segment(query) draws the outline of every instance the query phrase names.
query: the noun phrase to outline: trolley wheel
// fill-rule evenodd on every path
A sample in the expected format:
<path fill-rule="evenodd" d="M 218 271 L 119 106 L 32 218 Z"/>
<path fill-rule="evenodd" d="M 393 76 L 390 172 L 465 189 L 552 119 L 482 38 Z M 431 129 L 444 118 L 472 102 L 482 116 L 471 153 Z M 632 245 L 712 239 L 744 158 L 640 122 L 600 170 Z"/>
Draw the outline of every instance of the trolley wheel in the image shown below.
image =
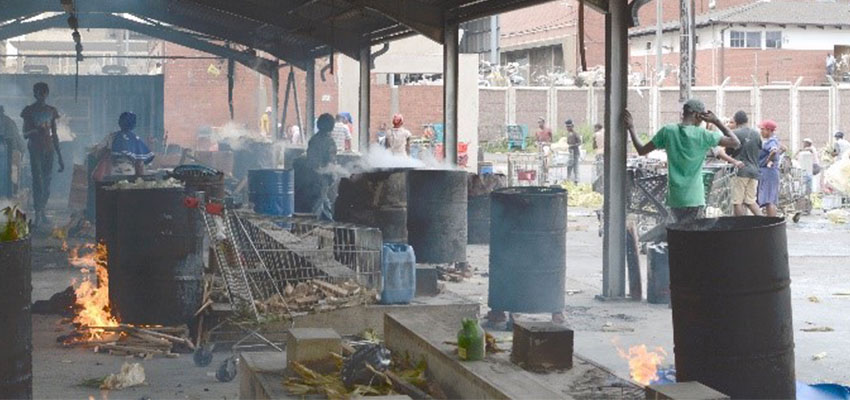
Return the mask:
<path fill-rule="evenodd" d="M 233 380 L 237 375 L 236 356 L 234 355 L 224 360 L 219 367 L 216 372 L 216 379 L 221 382 L 229 382 Z"/>
<path fill-rule="evenodd" d="M 204 345 L 197 347 L 193 354 L 193 360 L 194 364 L 198 367 L 205 367 L 211 364 L 213 359 L 213 355 L 211 346 Z"/>
<path fill-rule="evenodd" d="M 800 212 L 798 212 L 793 215 L 792 220 L 794 223 L 798 223 L 800 221 L 802 213 Z"/>

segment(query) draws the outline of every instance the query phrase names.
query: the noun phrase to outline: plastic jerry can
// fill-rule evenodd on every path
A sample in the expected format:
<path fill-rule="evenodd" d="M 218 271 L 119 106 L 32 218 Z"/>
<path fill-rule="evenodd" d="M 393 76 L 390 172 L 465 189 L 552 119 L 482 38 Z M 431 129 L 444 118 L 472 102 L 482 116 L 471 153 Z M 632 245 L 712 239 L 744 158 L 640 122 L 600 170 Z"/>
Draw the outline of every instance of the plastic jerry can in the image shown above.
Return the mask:
<path fill-rule="evenodd" d="M 416 283 L 415 276 L 416 263 L 414 250 L 412 246 L 402 243 L 384 243 L 382 250 L 382 261 L 381 265 L 382 281 L 381 304 L 407 304 L 412 300 L 415 294 Z"/>

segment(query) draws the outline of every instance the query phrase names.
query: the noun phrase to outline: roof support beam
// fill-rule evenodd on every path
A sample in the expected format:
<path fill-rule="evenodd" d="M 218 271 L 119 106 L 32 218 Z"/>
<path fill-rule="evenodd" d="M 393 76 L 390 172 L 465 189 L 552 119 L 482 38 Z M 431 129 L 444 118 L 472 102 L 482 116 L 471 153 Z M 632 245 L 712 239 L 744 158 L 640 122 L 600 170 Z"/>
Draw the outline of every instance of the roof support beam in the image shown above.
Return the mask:
<path fill-rule="evenodd" d="M 350 3 L 355 6 L 372 10 L 401 23 L 409 27 L 415 31 L 439 43 L 443 42 L 443 36 L 444 14 L 440 8 L 432 5 L 423 3 L 416 0 L 349 0 Z"/>
<path fill-rule="evenodd" d="M 274 26 L 292 35 L 309 38 L 335 49 L 356 60 L 359 56 L 359 50 L 362 44 L 356 33 L 336 28 L 332 30 L 317 26 L 304 26 L 300 19 L 289 15 L 291 8 L 272 6 L 250 0 L 244 0 L 240 2 L 236 2 L 229 0 L 192 0 L 210 7 L 231 14 L 238 14 L 260 23 Z"/>
<path fill-rule="evenodd" d="M 199 39 L 193 35 L 163 26 L 148 25 L 110 14 L 92 13 L 78 14 L 81 28 L 108 29 L 126 29 L 158 39 L 167 41 L 224 58 L 232 59 L 266 76 L 270 76 L 277 70 L 278 66 L 276 62 L 249 53 L 241 52 Z M 3 40 L 51 28 L 67 28 L 67 16 L 63 14 L 30 22 L 0 26 L 0 40 Z"/>
<path fill-rule="evenodd" d="M 78 13 L 128 13 L 140 17 L 149 18 L 160 22 L 265 51 L 276 57 L 287 61 L 300 68 L 304 68 L 304 60 L 312 57 L 307 49 L 285 42 L 285 32 L 265 34 L 258 33 L 256 29 L 245 29 L 245 27 L 256 28 L 256 22 L 236 14 L 229 15 L 201 6 L 194 2 L 165 0 L 147 0 L 143 2 L 132 0 L 76 0 L 74 4 Z M 18 16 L 41 12 L 64 12 L 60 2 L 55 0 L 4 0 L 4 5 L 0 9 L 0 20 L 9 20 Z M 241 29 L 233 26 L 238 24 L 242 25 Z"/>

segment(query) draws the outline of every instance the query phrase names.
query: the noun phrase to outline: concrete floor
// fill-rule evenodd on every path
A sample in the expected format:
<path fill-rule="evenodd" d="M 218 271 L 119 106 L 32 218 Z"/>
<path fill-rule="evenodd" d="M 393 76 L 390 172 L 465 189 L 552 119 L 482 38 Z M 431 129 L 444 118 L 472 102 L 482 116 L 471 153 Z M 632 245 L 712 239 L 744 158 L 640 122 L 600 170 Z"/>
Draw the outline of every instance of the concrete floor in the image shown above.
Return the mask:
<path fill-rule="evenodd" d="M 846 351 L 850 338 L 850 322 L 845 313 L 850 303 L 850 258 L 850 225 L 834 225 L 818 214 L 803 218 L 800 224 L 788 224 L 788 235 L 792 282 L 792 298 L 797 380 L 809 383 L 830 382 L 850 384 L 850 352 Z M 601 302 L 593 298 L 601 292 L 602 284 L 601 259 L 602 239 L 597 236 L 596 217 L 588 210 L 571 210 L 567 240 L 567 321 L 575 331 L 575 351 L 609 368 L 622 377 L 628 377 L 628 363 L 618 355 L 615 344 L 625 349 L 633 345 L 646 344 L 650 349 L 661 346 L 668 354 L 663 364 L 673 364 L 673 345 L 671 311 L 667 306 L 627 301 L 617 302 Z M 461 283 L 446 283 L 448 289 L 478 300 L 483 305 L 482 312 L 486 312 L 487 294 L 487 278 L 482 276 L 488 269 L 488 246 L 470 246 L 468 248 L 469 262 L 477 270 L 474 277 Z M 829 326 L 833 332 L 803 332 L 799 329 L 809 326 Z M 826 357 L 813 361 L 813 355 L 826 352 Z M 646 261 L 644 257 L 642 261 L 644 280 Z M 544 319 L 549 316 L 526 316 Z"/>
<path fill-rule="evenodd" d="M 191 354 L 183 354 L 177 359 L 159 358 L 148 360 L 95 353 L 88 349 L 78 348 L 63 348 L 56 341 L 56 337 L 71 332 L 71 326 L 56 316 L 33 315 L 33 394 L 35 399 L 85 399 L 89 398 L 100 399 L 236 399 L 238 395 L 238 379 L 228 383 L 219 383 L 213 375 L 220 362 L 230 353 L 216 353 L 212 364 L 204 368 L 195 367 Z M 116 391 L 103 392 L 99 390 L 78 386 L 85 379 L 101 377 L 119 372 L 124 362 L 141 363 L 145 370 L 147 385 Z M 33 301 L 45 299 L 67 287 L 70 281 L 80 276 L 79 272 L 69 267 L 33 270 Z"/>
<path fill-rule="evenodd" d="M 850 296 L 835 293 L 850 293 L 850 245 L 850 225 L 833 225 L 820 215 L 803 218 L 800 224 L 788 224 L 789 251 L 791 256 L 793 305 L 796 347 L 796 367 L 798 380 L 810 383 L 831 382 L 850 384 L 850 353 L 844 351 L 850 341 L 850 321 L 844 313 L 850 303 Z M 601 239 L 597 235 L 596 218 L 590 210 L 571 210 L 567 240 L 567 316 L 569 324 L 576 330 L 575 351 L 609 368 L 622 377 L 628 377 L 628 364 L 618 356 L 615 343 L 624 348 L 643 343 L 652 348 L 659 346 L 669 353 L 664 363 L 673 363 L 671 314 L 667 306 L 630 302 L 599 302 L 593 297 L 601 293 Z M 214 370 L 227 353 L 217 353 L 213 364 L 205 368 L 196 368 L 187 354 L 175 359 L 141 360 L 93 353 L 89 350 L 61 348 L 56 342 L 56 336 L 70 332 L 70 327 L 55 316 L 33 316 L 34 397 L 39 399 L 66 398 L 107 398 L 98 390 L 79 387 L 79 381 L 118 372 L 124 361 L 139 362 L 146 368 L 148 386 L 108 392 L 108 399 L 175 398 L 197 399 L 238 397 L 238 382 L 221 383 L 214 378 Z M 33 256 L 33 301 L 44 299 L 68 286 L 72 279 L 79 278 L 79 272 L 67 265 L 61 252 L 55 250 L 59 242 L 39 242 Z M 487 284 L 488 246 L 468 246 L 469 261 L 477 271 L 476 276 L 461 283 L 446 283 L 447 289 L 464 295 L 483 304 L 482 313 L 486 312 Z M 830 326 L 833 332 L 801 332 L 805 326 Z M 813 361 L 814 354 L 826 353 L 825 357 Z"/>

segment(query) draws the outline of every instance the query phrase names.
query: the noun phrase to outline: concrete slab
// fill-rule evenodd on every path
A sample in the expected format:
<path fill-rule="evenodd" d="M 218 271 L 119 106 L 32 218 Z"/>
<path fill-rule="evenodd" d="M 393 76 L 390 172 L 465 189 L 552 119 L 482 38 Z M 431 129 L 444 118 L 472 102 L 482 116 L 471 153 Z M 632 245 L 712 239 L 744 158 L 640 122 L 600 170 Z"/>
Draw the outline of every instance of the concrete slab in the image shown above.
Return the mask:
<path fill-rule="evenodd" d="M 335 362 L 333 358 L 333 354 L 341 354 L 342 342 L 341 336 L 332 329 L 322 328 L 293 328 L 289 330 L 289 336 L 286 347 L 287 364 L 290 368 L 292 362 L 297 362 L 307 366 L 307 367 L 323 373 L 332 371 L 335 367 Z"/>
<path fill-rule="evenodd" d="M 412 360 L 424 359 L 428 366 L 428 374 L 433 377 L 450 398 L 479 399 L 489 398 L 496 399 L 549 399 L 564 398 L 562 394 L 555 391 L 535 379 L 527 372 L 512 364 L 495 364 L 488 360 L 480 361 L 461 362 L 454 352 L 454 347 L 443 342 L 455 340 L 460 321 L 450 326 L 428 316 L 415 317 L 387 314 L 385 324 L 385 340 L 388 348 L 398 354 L 406 354 Z"/>
<path fill-rule="evenodd" d="M 646 389 L 646 400 L 723 400 L 730 399 L 730 397 L 698 382 L 680 382 L 680 383 L 661 385 L 649 385 Z"/>
<path fill-rule="evenodd" d="M 301 328 L 329 328 L 344 336 L 361 334 L 369 328 L 380 335 L 384 330 L 384 315 L 390 313 L 415 316 L 422 315 L 432 315 L 446 321 L 459 321 L 465 318 L 478 318 L 480 306 L 477 302 L 451 292 L 445 292 L 433 297 L 415 297 L 410 304 L 402 305 L 367 305 L 335 310 L 326 312 L 296 316 L 292 325 L 287 321 L 278 321 L 266 323 L 261 330 L 271 341 L 282 342 L 287 339 L 285 332 L 292 327 Z M 225 346 L 246 335 L 242 330 L 222 328 L 211 336 L 211 341 Z"/>

